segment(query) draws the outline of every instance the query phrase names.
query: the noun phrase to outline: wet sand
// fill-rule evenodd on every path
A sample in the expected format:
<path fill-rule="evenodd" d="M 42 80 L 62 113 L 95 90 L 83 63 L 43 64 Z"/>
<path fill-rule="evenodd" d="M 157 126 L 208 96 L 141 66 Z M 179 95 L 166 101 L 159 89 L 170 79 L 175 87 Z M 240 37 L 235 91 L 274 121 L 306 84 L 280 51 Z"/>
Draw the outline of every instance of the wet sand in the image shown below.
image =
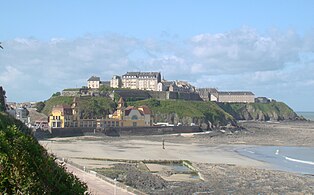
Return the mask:
<path fill-rule="evenodd" d="M 235 150 L 250 146 L 263 145 L 286 146 L 314 146 L 314 123 L 302 122 L 265 123 L 255 122 L 245 122 L 241 123 L 247 130 L 230 132 L 228 131 L 218 132 L 200 135 L 174 135 L 152 136 L 116 137 L 94 137 L 90 136 L 66 138 L 55 138 L 39 142 L 51 152 L 58 156 L 70 159 L 76 163 L 91 168 L 98 168 L 111 166 L 106 159 L 143 160 L 190 160 L 196 168 L 197 167 L 204 176 L 205 180 L 199 183 L 195 182 L 187 184 L 183 182 L 177 184 L 177 185 L 189 186 L 190 191 L 183 191 L 189 194 L 198 190 L 205 192 L 207 188 L 214 194 L 221 194 L 274 193 L 297 194 L 314 194 L 314 177 L 279 171 L 271 170 L 273 168 L 269 164 L 248 158 L 240 155 Z M 179 188 L 175 191 L 170 192 L 174 194 L 181 194 Z M 165 139 L 165 149 L 162 148 L 162 139 Z M 164 191 L 154 191 L 163 195 Z M 181 189 L 186 189 L 181 186 Z"/>

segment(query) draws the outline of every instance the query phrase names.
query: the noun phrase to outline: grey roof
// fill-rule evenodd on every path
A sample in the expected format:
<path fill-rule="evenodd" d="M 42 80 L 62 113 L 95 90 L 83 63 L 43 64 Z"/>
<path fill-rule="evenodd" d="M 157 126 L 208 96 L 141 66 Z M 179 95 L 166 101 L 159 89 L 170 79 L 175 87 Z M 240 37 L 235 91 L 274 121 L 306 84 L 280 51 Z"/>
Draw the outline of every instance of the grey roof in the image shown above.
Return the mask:
<path fill-rule="evenodd" d="M 218 91 L 219 95 L 253 95 L 255 94 L 249 91 L 226 91 L 222 92 L 223 91 L 219 92 Z"/>
<path fill-rule="evenodd" d="M 135 77 L 144 76 L 154 76 L 158 77 L 156 76 L 160 75 L 160 72 L 128 72 L 122 76 L 137 76 Z"/>
<path fill-rule="evenodd" d="M 176 84 L 172 81 L 165 81 L 161 83 L 163 84 L 163 85 L 168 87 L 174 84 Z"/>
<path fill-rule="evenodd" d="M 89 78 L 88 81 L 100 81 L 100 77 L 93 76 Z"/>

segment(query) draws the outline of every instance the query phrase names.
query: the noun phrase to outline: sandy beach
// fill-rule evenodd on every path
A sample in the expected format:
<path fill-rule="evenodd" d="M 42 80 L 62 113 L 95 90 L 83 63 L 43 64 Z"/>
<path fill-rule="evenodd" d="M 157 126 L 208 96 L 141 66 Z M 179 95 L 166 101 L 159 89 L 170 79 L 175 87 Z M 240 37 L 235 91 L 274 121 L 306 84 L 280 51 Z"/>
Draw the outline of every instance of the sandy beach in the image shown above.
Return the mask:
<path fill-rule="evenodd" d="M 314 147 L 314 123 L 310 122 L 286 122 L 276 123 L 244 122 L 239 124 L 246 129 L 234 131 L 222 131 L 195 135 L 191 134 L 152 136 L 108 137 L 99 137 L 90 136 L 63 138 L 55 138 L 39 141 L 51 153 L 70 160 L 89 169 L 98 169 L 112 167 L 120 161 L 120 169 L 123 164 L 129 164 L 125 160 L 135 160 L 139 161 L 152 160 L 160 161 L 165 160 L 189 160 L 202 176 L 202 180 L 181 181 L 179 176 L 177 181 L 167 181 L 162 175 L 151 174 L 146 180 L 152 180 L 154 184 L 144 185 L 134 184 L 138 189 L 150 194 L 192 194 L 198 192 L 210 194 L 256 194 L 260 193 L 297 194 L 314 194 L 314 177 L 309 175 L 305 175 L 275 170 L 270 164 L 256 160 L 241 155 L 236 151 L 243 148 L 262 145 L 273 146 L 303 146 Z M 130 175 L 134 175 L 138 174 L 134 167 L 127 165 L 123 165 L 130 171 Z M 162 146 L 162 140 L 165 140 L 165 150 Z M 169 177 L 174 175 L 176 173 L 168 173 Z"/>

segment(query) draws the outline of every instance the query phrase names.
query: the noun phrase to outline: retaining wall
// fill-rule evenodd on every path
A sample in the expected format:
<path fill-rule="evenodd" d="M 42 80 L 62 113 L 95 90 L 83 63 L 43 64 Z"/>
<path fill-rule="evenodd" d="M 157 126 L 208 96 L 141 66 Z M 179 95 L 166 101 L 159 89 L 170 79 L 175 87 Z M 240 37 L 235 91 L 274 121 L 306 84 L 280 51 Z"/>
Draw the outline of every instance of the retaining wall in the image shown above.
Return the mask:
<path fill-rule="evenodd" d="M 66 137 L 75 136 L 92 135 L 96 135 L 100 136 L 104 135 L 109 136 L 130 136 L 137 135 L 135 136 L 154 135 L 172 134 L 179 133 L 189 133 L 202 132 L 202 130 L 197 126 L 182 126 L 162 127 L 154 126 L 152 127 L 113 127 L 101 130 L 100 129 L 88 128 L 80 128 L 76 127 L 70 128 L 54 128 L 50 130 L 51 136 L 54 137 Z"/>

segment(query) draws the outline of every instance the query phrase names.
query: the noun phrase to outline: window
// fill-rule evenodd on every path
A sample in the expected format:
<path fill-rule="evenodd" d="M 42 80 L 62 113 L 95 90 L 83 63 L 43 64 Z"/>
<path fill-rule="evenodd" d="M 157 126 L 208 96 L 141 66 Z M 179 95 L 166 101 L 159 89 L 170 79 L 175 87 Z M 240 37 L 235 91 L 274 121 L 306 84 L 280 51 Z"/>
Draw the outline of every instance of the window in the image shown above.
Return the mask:
<path fill-rule="evenodd" d="M 132 120 L 138 120 L 138 119 L 137 115 L 133 115 L 131 119 Z"/>
<path fill-rule="evenodd" d="M 137 126 L 137 122 L 133 122 L 133 127 L 136 127 Z"/>

